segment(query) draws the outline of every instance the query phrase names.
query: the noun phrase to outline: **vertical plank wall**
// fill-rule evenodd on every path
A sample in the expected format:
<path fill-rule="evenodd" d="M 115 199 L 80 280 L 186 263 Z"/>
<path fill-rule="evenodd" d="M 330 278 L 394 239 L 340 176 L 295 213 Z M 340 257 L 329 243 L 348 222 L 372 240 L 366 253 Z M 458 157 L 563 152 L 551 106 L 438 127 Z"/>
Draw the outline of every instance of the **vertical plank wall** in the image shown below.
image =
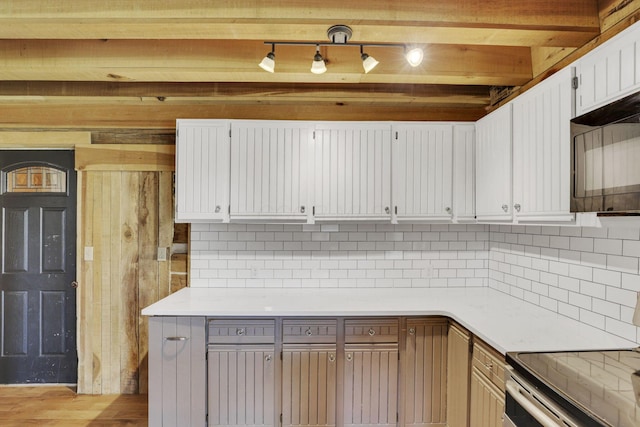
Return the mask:
<path fill-rule="evenodd" d="M 172 202 L 172 171 L 100 170 L 80 170 L 78 176 L 80 184 L 80 216 L 81 230 L 79 250 L 80 266 L 78 297 L 78 351 L 79 355 L 78 392 L 88 394 L 115 394 L 146 393 L 148 388 L 148 320 L 140 315 L 141 309 L 171 293 L 171 267 L 169 261 L 157 261 L 158 247 L 171 249 L 173 237 Z M 93 260 L 84 259 L 86 247 L 93 247 Z M 123 165 L 121 169 L 145 169 Z"/>

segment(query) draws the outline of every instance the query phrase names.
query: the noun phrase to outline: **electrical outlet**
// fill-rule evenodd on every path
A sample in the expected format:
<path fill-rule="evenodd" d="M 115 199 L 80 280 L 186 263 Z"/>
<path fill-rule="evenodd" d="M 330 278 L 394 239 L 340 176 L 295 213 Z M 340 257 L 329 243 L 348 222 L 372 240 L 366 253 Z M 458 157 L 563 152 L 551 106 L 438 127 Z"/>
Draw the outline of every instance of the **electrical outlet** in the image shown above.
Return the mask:
<path fill-rule="evenodd" d="M 87 246 L 88 247 L 84 247 L 84 260 L 87 261 L 93 261 L 93 249 L 95 248 L 91 247 Z"/>
<path fill-rule="evenodd" d="M 158 247 L 157 250 L 157 261 L 162 261 L 160 262 L 167 261 L 167 248 L 163 247 Z"/>

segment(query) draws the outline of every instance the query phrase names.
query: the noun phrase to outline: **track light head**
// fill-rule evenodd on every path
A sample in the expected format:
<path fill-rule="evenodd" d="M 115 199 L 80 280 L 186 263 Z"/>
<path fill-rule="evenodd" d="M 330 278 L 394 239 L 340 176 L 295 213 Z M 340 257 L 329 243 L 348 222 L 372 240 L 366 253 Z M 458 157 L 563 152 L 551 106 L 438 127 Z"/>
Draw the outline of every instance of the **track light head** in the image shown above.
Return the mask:
<path fill-rule="evenodd" d="M 275 69 L 275 53 L 272 51 L 265 56 L 259 64 L 259 67 L 268 72 L 273 73 L 274 73 Z"/>
<path fill-rule="evenodd" d="M 405 52 L 405 57 L 410 66 L 415 67 L 419 66 L 422 62 L 423 61 L 424 53 L 422 49 L 417 47 L 415 47 Z"/>
<path fill-rule="evenodd" d="M 363 52 L 363 45 L 360 45 L 360 51 L 361 57 L 363 64 L 363 68 L 366 74 L 367 73 L 368 73 L 379 64 L 379 61 L 378 61 L 374 58 Z"/>
<path fill-rule="evenodd" d="M 327 70 L 326 65 L 322 56 L 319 51 L 319 46 L 316 46 L 316 53 L 314 57 L 310 71 L 315 74 L 322 74 L 326 72 Z"/>

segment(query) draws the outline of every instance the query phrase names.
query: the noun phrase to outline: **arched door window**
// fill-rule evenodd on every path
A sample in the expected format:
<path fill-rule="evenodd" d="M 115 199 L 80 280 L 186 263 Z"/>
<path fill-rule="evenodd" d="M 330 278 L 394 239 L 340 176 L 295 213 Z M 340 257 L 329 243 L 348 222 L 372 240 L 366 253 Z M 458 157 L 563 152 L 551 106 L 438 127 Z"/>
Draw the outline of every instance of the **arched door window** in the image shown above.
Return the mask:
<path fill-rule="evenodd" d="M 67 193 L 67 176 L 66 172 L 47 165 L 32 165 L 17 168 L 3 173 L 3 187 L 5 193 Z"/>

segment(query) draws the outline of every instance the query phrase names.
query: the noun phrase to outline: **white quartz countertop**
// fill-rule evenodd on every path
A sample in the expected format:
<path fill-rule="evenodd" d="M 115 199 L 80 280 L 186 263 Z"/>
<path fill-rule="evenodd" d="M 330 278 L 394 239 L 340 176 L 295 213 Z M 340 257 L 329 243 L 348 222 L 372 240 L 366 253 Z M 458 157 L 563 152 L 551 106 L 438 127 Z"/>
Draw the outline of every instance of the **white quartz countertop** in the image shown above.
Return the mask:
<path fill-rule="evenodd" d="M 557 351 L 632 348 L 637 344 L 489 288 L 452 288 L 400 289 L 396 288 L 374 289 L 273 289 L 252 288 L 239 289 L 217 288 L 185 288 L 142 310 L 144 316 L 201 316 L 266 317 L 371 316 L 448 316 L 502 353 L 513 351 Z"/>

